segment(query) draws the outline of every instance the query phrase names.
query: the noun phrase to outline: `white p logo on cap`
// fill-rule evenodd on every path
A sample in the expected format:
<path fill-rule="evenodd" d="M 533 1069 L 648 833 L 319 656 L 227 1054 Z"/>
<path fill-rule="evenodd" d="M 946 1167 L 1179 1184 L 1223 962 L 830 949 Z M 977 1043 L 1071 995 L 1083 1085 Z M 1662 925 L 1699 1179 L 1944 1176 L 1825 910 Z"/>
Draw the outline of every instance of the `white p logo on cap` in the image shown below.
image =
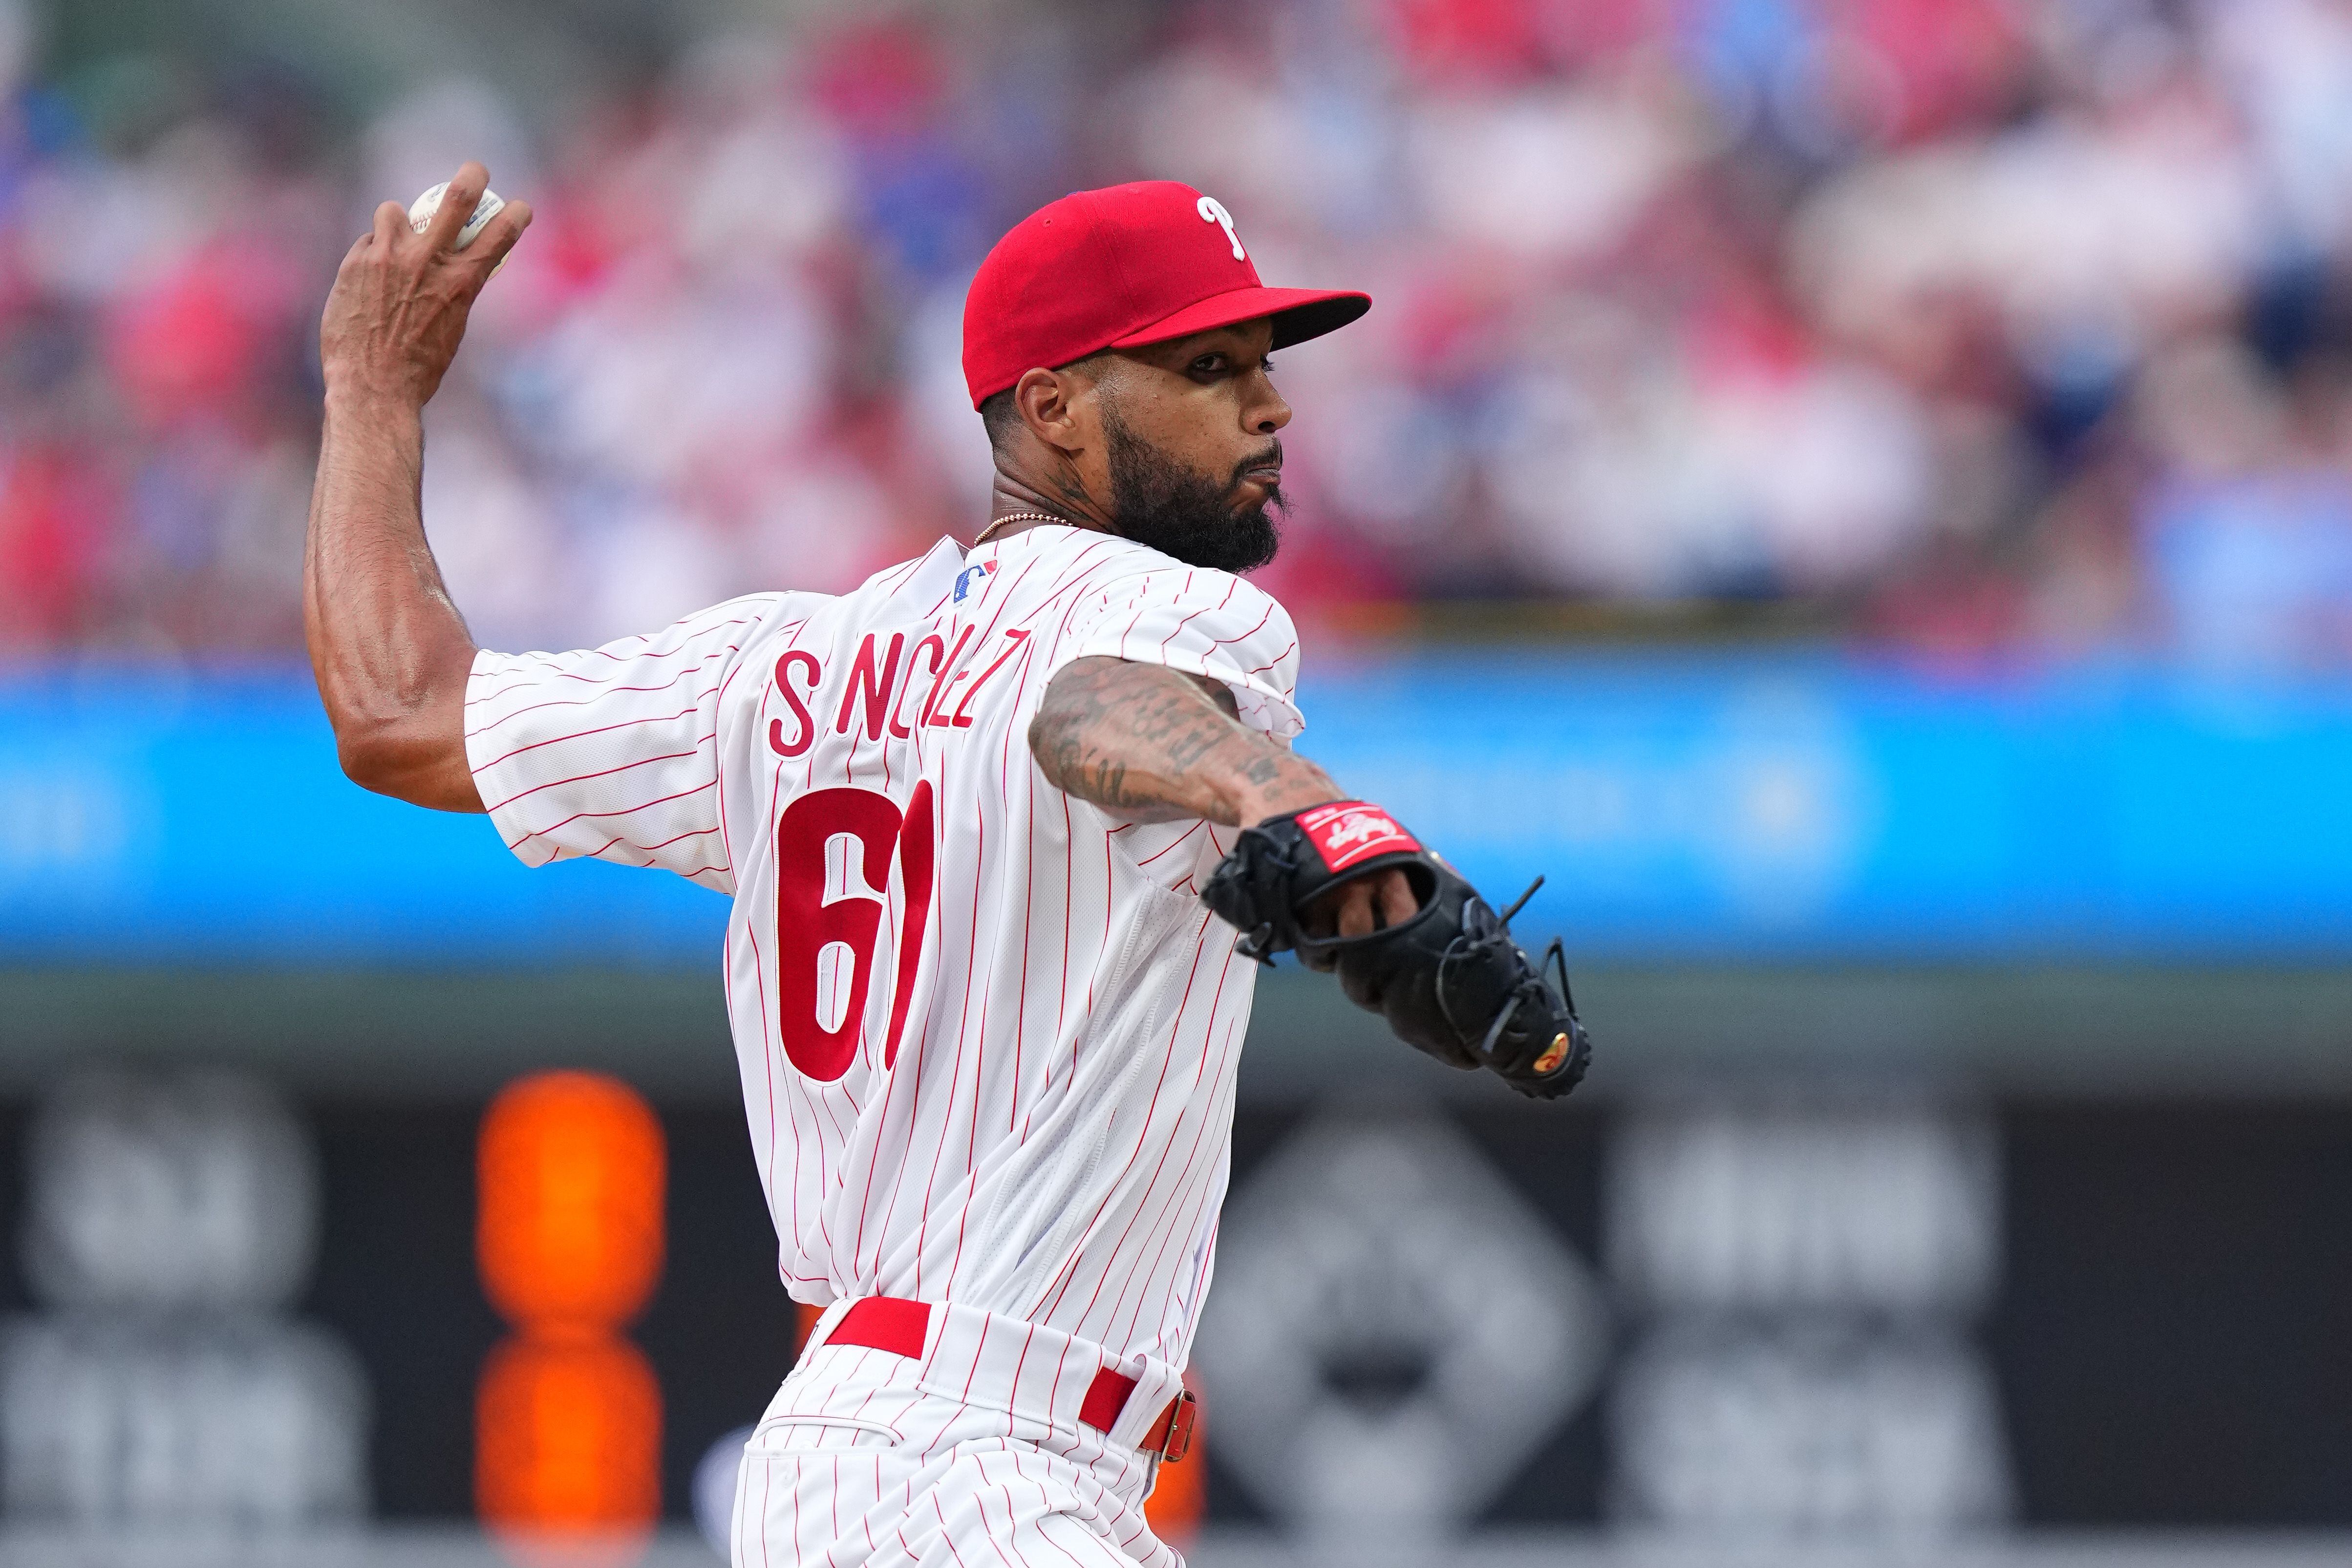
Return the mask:
<path fill-rule="evenodd" d="M 1234 258 L 1237 260 L 1247 260 L 1246 252 L 1235 231 L 1233 218 L 1224 207 L 1213 197 L 1202 195 L 1196 205 L 1196 209 L 1202 220 L 1214 223 L 1221 226 L 1231 244 Z"/>

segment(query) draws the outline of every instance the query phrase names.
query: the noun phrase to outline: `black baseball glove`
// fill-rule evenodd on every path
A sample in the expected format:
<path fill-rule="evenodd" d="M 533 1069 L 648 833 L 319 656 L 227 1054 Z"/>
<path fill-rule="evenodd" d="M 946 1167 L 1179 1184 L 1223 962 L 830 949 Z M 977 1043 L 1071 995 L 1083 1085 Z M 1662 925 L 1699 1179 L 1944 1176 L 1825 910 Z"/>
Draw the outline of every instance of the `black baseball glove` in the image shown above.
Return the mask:
<path fill-rule="evenodd" d="M 1585 1075 L 1591 1047 L 1570 1001 L 1563 947 L 1555 938 L 1539 965 L 1509 936 L 1507 922 L 1536 888 L 1498 916 L 1452 867 L 1423 847 L 1382 809 L 1361 802 L 1338 801 L 1276 817 L 1244 831 L 1201 895 L 1213 911 L 1243 932 L 1236 950 L 1264 963 L 1288 949 L 1317 968 L 1335 968 L 1347 995 L 1360 1005 L 1381 1014 L 1400 1038 L 1451 1066 L 1490 1068 L 1521 1094 L 1547 1100 L 1567 1094 Z M 1393 868 L 1402 871 L 1419 902 L 1418 911 L 1396 924 L 1355 937 L 1315 937 L 1306 930 L 1305 913 L 1318 899 L 1338 886 Z"/>

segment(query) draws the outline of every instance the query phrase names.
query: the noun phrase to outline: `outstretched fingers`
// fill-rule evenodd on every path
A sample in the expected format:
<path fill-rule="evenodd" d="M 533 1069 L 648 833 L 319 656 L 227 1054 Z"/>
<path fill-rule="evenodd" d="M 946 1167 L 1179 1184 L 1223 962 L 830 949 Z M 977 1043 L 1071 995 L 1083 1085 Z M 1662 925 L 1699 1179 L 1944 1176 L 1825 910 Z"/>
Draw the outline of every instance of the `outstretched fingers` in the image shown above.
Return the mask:
<path fill-rule="evenodd" d="M 389 249 L 409 230 L 406 209 L 395 201 L 388 200 L 380 204 L 373 215 L 371 233 L 362 239 L 362 244 L 373 243 Z"/>
<path fill-rule="evenodd" d="M 478 261 L 486 275 L 505 259 L 531 221 L 532 211 L 527 203 L 519 200 L 507 203 L 487 225 L 471 246 L 462 255 L 463 259 Z"/>
<path fill-rule="evenodd" d="M 488 172 L 478 161 L 469 160 L 462 163 L 449 183 L 439 205 L 429 221 L 424 237 L 427 245 L 434 253 L 454 249 L 457 237 L 470 218 L 488 184 Z"/>

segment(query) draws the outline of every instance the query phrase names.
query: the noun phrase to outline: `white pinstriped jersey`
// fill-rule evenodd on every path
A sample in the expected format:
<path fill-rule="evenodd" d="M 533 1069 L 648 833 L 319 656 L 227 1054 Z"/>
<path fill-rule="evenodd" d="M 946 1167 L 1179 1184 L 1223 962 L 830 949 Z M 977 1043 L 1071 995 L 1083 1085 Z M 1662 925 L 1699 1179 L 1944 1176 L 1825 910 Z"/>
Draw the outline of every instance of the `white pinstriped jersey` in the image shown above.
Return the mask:
<path fill-rule="evenodd" d="M 1206 675 L 1234 690 L 1243 721 L 1285 741 L 1298 731 L 1296 638 L 1287 614 L 1253 585 L 1109 535 L 1049 525 L 964 551 L 950 540 L 840 596 L 786 592 L 737 598 L 650 636 L 562 655 L 478 656 L 467 700 L 467 756 L 496 826 L 526 864 L 581 855 L 668 869 L 734 898 L 726 951 L 728 999 L 754 1147 L 792 1294 L 812 1303 L 874 1294 L 961 1302 L 1182 1366 L 1208 1278 L 1227 1167 L 1235 1072 L 1255 971 L 1194 895 L 1234 837 L 1204 821 L 1129 826 L 1049 785 L 1027 751 L 1027 729 L 1050 676 L 1071 658 L 1103 654 Z"/>

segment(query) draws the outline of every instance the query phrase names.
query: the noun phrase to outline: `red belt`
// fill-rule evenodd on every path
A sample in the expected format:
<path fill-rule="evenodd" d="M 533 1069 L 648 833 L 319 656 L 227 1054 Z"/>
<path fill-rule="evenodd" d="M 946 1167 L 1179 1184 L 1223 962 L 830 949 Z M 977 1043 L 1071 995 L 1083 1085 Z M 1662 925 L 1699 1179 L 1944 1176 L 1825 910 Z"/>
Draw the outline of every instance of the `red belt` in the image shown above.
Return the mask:
<path fill-rule="evenodd" d="M 911 1359 L 920 1359 L 926 1341 L 930 1304 L 905 1299 L 873 1297 L 856 1301 L 823 1342 L 825 1345 L 878 1349 Z M 1180 1462 L 1188 1451 L 1194 1428 L 1196 1400 L 1189 1390 L 1181 1392 L 1160 1414 L 1137 1447 L 1143 1451 L 1156 1454 L 1167 1463 Z M 1094 1376 L 1079 1410 L 1079 1421 L 1107 1433 L 1121 1416 L 1137 1381 L 1106 1366 Z"/>

